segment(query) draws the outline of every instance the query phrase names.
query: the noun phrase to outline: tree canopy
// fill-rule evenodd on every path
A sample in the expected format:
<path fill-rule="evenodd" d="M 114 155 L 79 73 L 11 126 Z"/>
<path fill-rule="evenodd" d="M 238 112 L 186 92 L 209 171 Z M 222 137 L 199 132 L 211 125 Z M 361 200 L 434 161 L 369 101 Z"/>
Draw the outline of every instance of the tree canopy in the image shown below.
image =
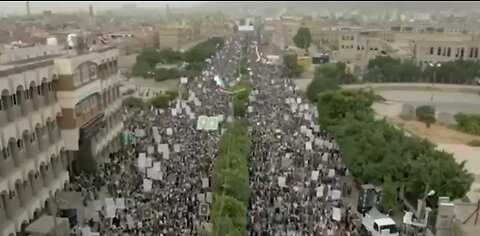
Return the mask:
<path fill-rule="evenodd" d="M 312 37 L 309 28 L 305 27 L 300 27 L 297 31 L 296 35 L 293 37 L 293 41 L 298 48 L 307 49 L 309 48 L 311 43 Z"/>
<path fill-rule="evenodd" d="M 427 126 L 428 127 L 436 122 L 436 118 L 435 116 L 436 112 L 435 107 L 427 105 L 423 105 L 425 106 L 418 106 L 415 110 L 416 116 L 419 121 L 424 122 Z"/>
<path fill-rule="evenodd" d="M 249 156 L 251 148 L 251 140 L 248 131 L 246 120 L 240 119 L 235 121 L 231 128 L 224 132 L 219 141 L 218 157 L 215 159 L 214 168 L 212 176 L 212 184 L 215 198 L 212 209 L 212 214 L 213 228 L 212 235 L 218 236 L 223 235 L 245 235 L 247 223 L 247 207 L 250 197 L 250 191 L 248 165 Z"/>
<path fill-rule="evenodd" d="M 457 113 L 454 117 L 457 123 L 457 127 L 460 131 L 471 134 L 476 135 L 480 135 L 480 115 L 478 114 L 473 114 Z"/>
<path fill-rule="evenodd" d="M 472 175 L 466 172 L 463 164 L 457 164 L 451 154 L 435 150 L 435 146 L 431 143 L 416 137 L 408 137 L 400 130 L 389 124 L 384 120 L 375 121 L 371 107 L 374 97 L 373 93 L 360 90 L 342 90 L 338 91 L 330 91 L 319 95 L 317 104 L 319 115 L 319 121 L 320 125 L 335 134 L 337 142 L 340 146 L 342 151 L 342 160 L 355 178 L 362 183 L 371 183 L 377 185 L 387 184 L 396 186 L 404 185 L 406 193 L 415 198 L 422 198 L 427 185 L 436 192 L 438 196 L 448 196 L 454 199 L 463 197 L 469 189 L 473 179 Z M 391 206 L 391 202 L 383 204 Z"/>
<path fill-rule="evenodd" d="M 403 62 L 397 59 L 387 56 L 379 56 L 369 61 L 366 71 L 363 76 L 363 80 L 366 82 L 392 82 L 401 83 L 405 82 L 409 83 L 414 82 L 421 82 L 430 83 L 434 82 L 438 83 L 461 84 L 475 84 L 480 74 L 480 63 L 469 60 L 459 60 L 446 62 L 442 63 L 440 67 L 433 68 L 429 66 L 420 67 L 410 62 Z"/>
<path fill-rule="evenodd" d="M 224 46 L 224 39 L 220 37 L 213 37 L 196 45 L 184 53 L 170 49 L 160 50 L 153 48 L 146 48 L 142 50 L 141 54 L 137 56 L 136 61 L 132 69 L 132 74 L 135 76 L 148 77 L 152 77 L 159 81 L 170 79 L 176 79 L 182 76 L 193 77 L 200 75 L 205 63 L 204 63 L 207 58 L 211 58 L 216 52 L 218 47 Z M 157 64 L 178 64 L 182 62 L 188 62 L 188 65 L 184 69 L 176 68 L 156 68 Z"/>
<path fill-rule="evenodd" d="M 289 69 L 293 77 L 298 77 L 303 73 L 303 69 L 298 63 L 298 56 L 295 54 L 286 54 L 283 58 L 284 65 Z"/>

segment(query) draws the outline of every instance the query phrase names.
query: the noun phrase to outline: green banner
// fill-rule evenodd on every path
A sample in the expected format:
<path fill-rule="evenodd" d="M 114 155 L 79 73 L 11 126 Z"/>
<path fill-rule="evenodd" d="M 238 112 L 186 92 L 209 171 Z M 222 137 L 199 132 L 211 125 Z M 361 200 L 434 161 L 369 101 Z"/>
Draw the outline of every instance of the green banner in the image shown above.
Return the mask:
<path fill-rule="evenodd" d="M 133 133 L 129 131 L 123 131 L 121 137 L 121 142 L 123 146 L 127 146 L 132 144 L 134 142 L 133 137 Z"/>

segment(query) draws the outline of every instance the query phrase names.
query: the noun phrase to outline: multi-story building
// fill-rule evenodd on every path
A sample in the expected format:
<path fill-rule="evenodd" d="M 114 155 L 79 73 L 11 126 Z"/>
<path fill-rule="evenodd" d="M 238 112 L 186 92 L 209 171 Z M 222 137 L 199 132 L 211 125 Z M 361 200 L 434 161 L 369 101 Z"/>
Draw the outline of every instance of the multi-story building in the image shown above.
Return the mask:
<path fill-rule="evenodd" d="M 414 42 L 414 62 L 418 65 L 425 66 L 429 63 L 434 63 L 458 60 L 479 60 L 480 37 L 476 36 L 447 36 L 445 35 L 441 36 L 435 35 L 437 36 L 423 37 L 418 37 Z"/>
<path fill-rule="evenodd" d="M 117 151 L 120 147 L 120 133 L 123 128 L 123 118 L 120 110 L 121 106 L 118 66 L 118 49 L 111 47 L 106 47 L 83 54 L 62 56 L 54 59 L 59 78 L 58 89 L 58 95 L 62 112 L 62 133 L 65 137 L 65 147 L 74 172 L 79 170 L 92 171 L 108 157 L 110 153 Z"/>
<path fill-rule="evenodd" d="M 65 183 L 69 181 L 69 174 L 67 170 L 67 154 L 60 124 L 62 117 L 61 108 L 56 91 L 59 80 L 52 58 L 46 59 L 30 59 L 0 66 L 1 107 L 0 112 L 0 146 L 1 150 L 0 155 L 0 235 L 9 236 L 22 231 L 32 221 L 38 218 L 46 207 L 50 195 L 62 189 Z"/>
<path fill-rule="evenodd" d="M 0 65 L 0 88 L 1 92 L 0 109 L 0 236 L 10 236 L 23 231 L 27 225 L 37 219 L 46 211 L 52 212 L 53 208 L 48 206 L 49 200 L 53 195 L 62 190 L 69 181 L 69 176 L 81 169 L 91 171 L 111 153 L 119 149 L 120 145 L 119 135 L 123 126 L 120 108 L 121 104 L 118 81 L 117 64 L 118 50 L 111 47 L 107 47 L 83 53 L 71 53 L 61 56 L 54 55 L 13 62 L 9 64 Z"/>

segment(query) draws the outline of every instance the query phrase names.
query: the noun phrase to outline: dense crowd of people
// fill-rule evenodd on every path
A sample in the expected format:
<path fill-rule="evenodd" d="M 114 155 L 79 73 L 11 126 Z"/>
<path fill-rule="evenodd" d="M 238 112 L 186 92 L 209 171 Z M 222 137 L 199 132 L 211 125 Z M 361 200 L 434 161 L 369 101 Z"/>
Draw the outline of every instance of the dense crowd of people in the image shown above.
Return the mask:
<path fill-rule="evenodd" d="M 260 62 L 251 64 L 254 73 L 251 79 L 254 89 L 255 98 L 252 103 L 253 111 L 248 117 L 251 122 L 253 142 L 253 151 L 250 164 L 252 194 L 251 209 L 249 213 L 250 225 L 250 235 L 356 235 L 349 221 L 345 217 L 349 205 L 342 203 L 342 196 L 349 195 L 350 188 L 343 180 L 347 171 L 341 163 L 338 148 L 332 138 L 315 125 L 315 119 L 318 115 L 315 106 L 310 104 L 300 93 L 292 81 L 286 77 L 280 66 Z M 338 209 L 335 214 L 333 208 Z"/>
<path fill-rule="evenodd" d="M 126 199 L 124 208 L 116 209 L 112 216 L 106 210 L 107 205 L 102 205 L 97 219 L 86 219 L 85 225 L 101 235 L 198 235 L 201 230 L 208 230 L 210 218 L 200 214 L 200 203 L 211 203 L 211 190 L 209 182 L 205 187 L 205 180 L 209 180 L 216 154 L 219 138 L 227 122 L 220 123 L 218 131 L 196 130 L 198 115 L 229 117 L 233 115 L 229 105 L 228 94 L 218 89 L 213 77 L 220 74 L 227 84 L 234 81 L 234 74 L 240 59 L 241 42 L 233 41 L 226 44 L 208 65 L 203 77 L 182 86 L 188 93 L 188 101 L 179 99 L 173 107 L 167 110 L 153 108 L 149 111 L 125 110 L 125 129 L 131 131 L 142 130 L 143 134 L 137 136 L 134 144 L 111 156 L 101 167 L 95 175 L 80 174 L 69 189 L 83 193 L 85 205 L 91 204 L 91 200 L 98 199 L 103 187 L 108 197 Z M 252 192 L 248 217 L 249 221 L 248 233 L 254 235 L 357 235 L 346 216 L 350 206 L 342 202 L 342 196 L 349 195 L 350 189 L 342 178 L 348 173 L 341 163 L 338 148 L 333 140 L 315 124 L 317 114 L 315 106 L 308 103 L 285 73 L 281 67 L 267 63 L 265 59 L 258 61 L 256 51 L 251 49 L 247 55 L 250 74 L 250 81 L 253 87 L 248 118 L 250 124 L 253 147 L 250 163 L 250 183 Z M 138 166 L 138 158 L 143 153 L 161 164 L 162 180 L 152 180 L 151 189 L 145 190 L 146 171 Z M 159 141 L 154 138 L 153 130 L 158 130 L 162 144 L 168 144 L 169 152 L 167 157 L 157 149 Z"/>

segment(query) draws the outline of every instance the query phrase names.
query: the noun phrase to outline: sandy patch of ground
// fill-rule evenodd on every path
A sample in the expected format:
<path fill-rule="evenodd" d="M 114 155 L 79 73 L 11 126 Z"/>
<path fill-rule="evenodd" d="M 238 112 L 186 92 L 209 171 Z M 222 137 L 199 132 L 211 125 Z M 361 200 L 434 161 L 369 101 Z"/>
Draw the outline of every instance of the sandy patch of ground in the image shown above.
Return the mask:
<path fill-rule="evenodd" d="M 390 121 L 390 122 L 407 131 L 423 138 L 425 138 L 435 143 L 452 144 L 466 144 L 473 140 L 480 140 L 480 137 L 460 132 L 451 128 L 439 125 L 434 124 L 427 128 L 425 124 L 421 122 L 412 120 L 413 121 L 408 121 L 397 117 L 387 119 Z"/>

